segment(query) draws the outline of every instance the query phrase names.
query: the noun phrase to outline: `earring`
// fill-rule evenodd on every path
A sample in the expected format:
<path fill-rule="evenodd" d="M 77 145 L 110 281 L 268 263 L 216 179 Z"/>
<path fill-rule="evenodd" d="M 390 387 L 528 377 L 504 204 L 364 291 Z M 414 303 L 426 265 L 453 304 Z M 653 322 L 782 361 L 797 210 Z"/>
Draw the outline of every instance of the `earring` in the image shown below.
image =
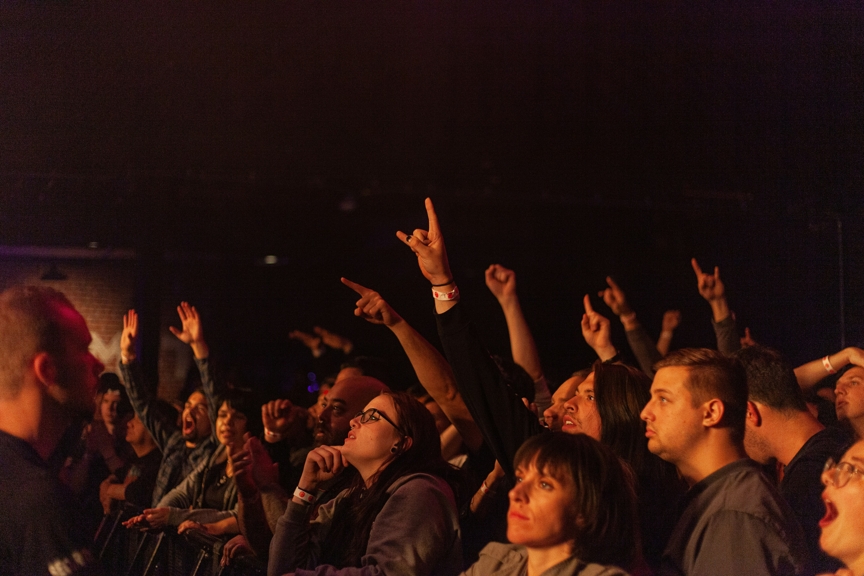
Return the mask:
<path fill-rule="evenodd" d="M 392 448 L 391 446 L 390 452 L 394 454 L 398 451 L 398 447 L 397 446 L 393 446 Z"/>

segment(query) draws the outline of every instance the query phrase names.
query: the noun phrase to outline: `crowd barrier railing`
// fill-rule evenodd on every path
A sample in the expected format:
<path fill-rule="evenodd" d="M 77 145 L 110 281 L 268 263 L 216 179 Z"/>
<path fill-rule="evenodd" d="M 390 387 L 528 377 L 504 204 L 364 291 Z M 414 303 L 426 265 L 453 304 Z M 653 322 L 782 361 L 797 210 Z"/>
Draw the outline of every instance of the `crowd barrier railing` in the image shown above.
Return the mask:
<path fill-rule="evenodd" d="M 140 513 L 141 509 L 124 504 L 104 517 L 94 540 L 94 549 L 106 574 L 122 576 L 262 576 L 266 574 L 266 565 L 254 556 L 240 556 L 233 559 L 229 566 L 221 566 L 222 551 L 226 540 L 194 529 L 179 534 L 171 527 L 157 533 L 124 528 L 122 522 Z"/>

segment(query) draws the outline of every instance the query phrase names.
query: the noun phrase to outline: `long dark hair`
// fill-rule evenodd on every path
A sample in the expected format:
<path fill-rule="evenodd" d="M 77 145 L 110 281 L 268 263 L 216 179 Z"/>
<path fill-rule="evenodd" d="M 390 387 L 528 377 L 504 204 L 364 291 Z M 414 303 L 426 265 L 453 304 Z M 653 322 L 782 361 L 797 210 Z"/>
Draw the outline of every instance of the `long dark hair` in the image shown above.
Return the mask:
<path fill-rule="evenodd" d="M 532 436 L 520 447 L 515 456 L 514 467 L 524 467 L 530 465 L 564 483 L 571 480 L 575 488 L 573 505 L 575 517 L 581 520 L 570 527 L 575 538 L 574 553 L 583 561 L 618 566 L 626 570 L 631 568 L 638 557 L 637 503 L 632 472 L 627 465 L 605 445 L 584 434 L 573 435 L 560 432 Z"/>
<path fill-rule="evenodd" d="M 348 493 L 337 506 L 331 525 L 331 529 L 322 545 L 322 562 L 338 567 L 359 566 L 361 557 L 365 554 L 372 525 L 375 519 L 389 498 L 387 491 L 398 479 L 411 474 L 426 473 L 443 478 L 451 487 L 458 502 L 464 497 L 460 473 L 442 458 L 440 440 L 434 418 L 425 406 L 407 392 L 385 392 L 381 395 L 391 396 L 398 418 L 400 432 L 411 439 L 410 447 L 404 448 L 405 443 L 371 479 L 369 488 L 358 473 L 352 482 Z M 410 533 L 402 536 L 410 539 Z"/>
<path fill-rule="evenodd" d="M 687 489 L 678 476 L 676 467 L 648 451 L 644 423 L 641 419 L 641 411 L 650 399 L 651 380 L 643 372 L 628 366 L 617 364 L 604 364 L 598 361 L 594 366 L 595 376 L 595 399 L 601 422 L 601 441 L 632 468 L 637 480 L 637 493 L 640 503 L 639 513 L 645 558 L 649 565 L 656 567 L 672 527 L 673 515 L 669 514 L 668 507 Z"/>

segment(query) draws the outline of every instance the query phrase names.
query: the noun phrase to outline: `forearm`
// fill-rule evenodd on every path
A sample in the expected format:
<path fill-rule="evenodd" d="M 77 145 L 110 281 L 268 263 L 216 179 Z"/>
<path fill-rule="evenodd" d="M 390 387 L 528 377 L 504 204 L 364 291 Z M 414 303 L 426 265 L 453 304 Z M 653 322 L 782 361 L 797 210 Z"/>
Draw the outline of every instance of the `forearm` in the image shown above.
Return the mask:
<path fill-rule="evenodd" d="M 269 552 L 269 547 L 273 534 L 268 524 L 260 493 L 250 499 L 245 498 L 241 495 L 239 499 L 238 512 L 239 529 L 251 547 L 259 557 L 266 558 Z"/>
<path fill-rule="evenodd" d="M 656 348 L 660 355 L 664 357 L 668 354 L 671 346 L 671 342 L 673 337 L 673 331 L 669 330 L 665 330 L 661 332 L 656 345 Z"/>
<path fill-rule="evenodd" d="M 737 332 L 737 328 L 735 320 L 731 315 L 727 315 L 722 321 L 712 321 L 712 325 L 714 329 L 717 342 L 717 348 L 719 352 L 727 355 L 731 355 L 741 348 L 740 338 Z"/>
<path fill-rule="evenodd" d="M 714 322 L 719 323 L 721 322 L 730 316 L 730 312 L 727 301 L 725 297 L 722 297 L 709 300 L 712 311 Z"/>
<path fill-rule="evenodd" d="M 455 376 L 449 364 L 436 348 L 406 322 L 402 320 L 390 328 L 397 337 L 412 365 L 420 383 L 438 404 L 448 418 L 456 427 L 470 449 L 477 450 L 482 443 L 482 435 L 457 388 Z"/>
<path fill-rule="evenodd" d="M 800 387 L 804 390 L 810 389 L 822 380 L 831 374 L 824 363 L 824 357 L 807 363 L 796 368 L 795 373 L 797 379 Z M 854 355 L 861 355 L 862 351 L 859 348 L 849 347 L 828 356 L 828 360 L 831 366 L 836 372 L 853 362 L 850 358 Z"/>
<path fill-rule="evenodd" d="M 185 520 L 191 520 L 203 524 L 210 524 L 236 517 L 236 510 L 228 510 L 224 511 L 213 509 L 184 509 L 171 507 L 169 513 L 167 524 L 173 526 L 177 526 Z"/>
<path fill-rule="evenodd" d="M 268 576 L 278 576 L 295 571 L 296 569 L 317 564 L 317 558 L 315 552 L 316 547 L 310 546 L 311 534 L 311 528 L 309 524 L 309 514 L 312 506 L 296 504 L 292 502 L 288 504 L 284 514 L 278 521 L 269 547 L 268 568 Z"/>
<path fill-rule="evenodd" d="M 516 451 L 526 438 L 543 431 L 536 417 L 527 409 L 513 390 L 505 384 L 497 366 L 480 342 L 463 309 L 459 307 L 437 316 L 439 334 L 446 354 L 454 373 L 459 389 L 475 421 L 482 432 L 484 440 L 508 473 L 512 473 L 512 462 Z"/>
<path fill-rule="evenodd" d="M 648 376 L 653 378 L 654 372 L 653 368 L 654 364 L 662 358 L 650 336 L 641 324 L 635 322 L 635 327 L 625 332 L 628 343 L 641 368 Z"/>
<path fill-rule="evenodd" d="M 507 324 L 510 341 L 512 355 L 514 362 L 524 368 L 535 382 L 543 377 L 543 372 L 535 341 L 523 313 L 518 297 L 514 296 L 499 300 Z"/>
<path fill-rule="evenodd" d="M 133 359 L 128 362 L 121 362 L 119 366 L 130 402 L 136 414 L 150 433 L 160 450 L 164 450 L 166 444 L 175 428 L 172 424 L 160 419 L 153 408 L 156 404 L 156 397 L 146 380 L 141 363 Z"/>
<path fill-rule="evenodd" d="M 209 534 L 217 536 L 228 535 L 235 535 L 240 533 L 239 523 L 237 517 L 232 515 L 216 521 L 207 523 L 207 530 Z"/>

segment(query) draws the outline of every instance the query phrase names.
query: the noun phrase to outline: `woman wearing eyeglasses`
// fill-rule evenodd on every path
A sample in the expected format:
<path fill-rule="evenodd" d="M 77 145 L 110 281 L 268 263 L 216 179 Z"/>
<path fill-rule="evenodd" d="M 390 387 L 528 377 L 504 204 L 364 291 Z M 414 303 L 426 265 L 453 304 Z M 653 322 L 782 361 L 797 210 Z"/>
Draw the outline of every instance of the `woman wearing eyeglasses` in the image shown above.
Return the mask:
<path fill-rule="evenodd" d="M 826 507 L 826 513 L 820 522 L 821 532 L 820 545 L 825 552 L 843 562 L 847 568 L 836 572 L 836 576 L 864 576 L 864 441 L 857 441 L 844 455 L 839 463 L 829 460 L 822 478 L 825 487 L 822 497 Z"/>
<path fill-rule="evenodd" d="M 375 398 L 351 422 L 351 430 L 343 446 L 322 446 L 310 452 L 293 498 L 277 524 L 270 548 L 268 575 L 273 576 L 288 573 L 330 575 L 454 575 L 461 571 L 461 540 L 454 487 L 458 489 L 457 472 L 442 459 L 439 436 L 431 413 L 408 393 L 384 393 Z M 317 487 L 350 467 L 358 472 L 351 486 L 313 512 Z"/>

